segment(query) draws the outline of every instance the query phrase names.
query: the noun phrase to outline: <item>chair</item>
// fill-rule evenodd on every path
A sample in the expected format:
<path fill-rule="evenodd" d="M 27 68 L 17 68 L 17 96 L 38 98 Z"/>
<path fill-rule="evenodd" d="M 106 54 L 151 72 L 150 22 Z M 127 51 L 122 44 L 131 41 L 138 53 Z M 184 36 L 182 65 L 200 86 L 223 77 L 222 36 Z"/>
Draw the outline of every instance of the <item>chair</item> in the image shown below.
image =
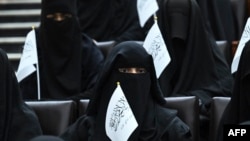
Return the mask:
<path fill-rule="evenodd" d="M 79 108 L 77 109 L 79 109 L 78 113 L 78 117 L 79 117 L 85 114 L 89 101 L 89 99 L 81 99 L 79 103 Z"/>
<path fill-rule="evenodd" d="M 231 62 L 233 58 L 232 57 L 232 51 L 228 43 L 228 41 L 224 40 L 219 40 L 221 41 L 216 41 L 217 46 L 219 47 L 223 54 L 228 64 L 231 65 Z"/>
<path fill-rule="evenodd" d="M 167 107 L 170 108 L 175 109 L 179 112 L 178 113 L 177 115 L 189 126 L 193 137 L 193 141 L 199 141 L 199 101 L 197 97 L 195 96 L 184 96 L 182 97 L 166 97 L 165 99 L 167 102 Z"/>
<path fill-rule="evenodd" d="M 99 49 L 100 49 L 104 56 L 106 58 L 108 54 L 112 48 L 115 44 L 115 41 L 103 41 L 101 42 L 95 42 L 95 43 Z"/>
<path fill-rule="evenodd" d="M 70 100 L 65 100 L 67 101 L 26 101 L 24 102 L 28 105 L 34 110 L 37 115 L 41 125 L 43 132 L 44 135 L 55 135 L 55 136 L 60 134 L 71 124 L 75 121 L 76 117 L 76 113 L 75 108 L 76 108 L 76 104 L 75 102 Z"/>
<path fill-rule="evenodd" d="M 231 98 L 229 97 L 213 97 L 211 105 L 211 110 L 210 114 L 211 112 L 210 119 L 210 127 L 209 127 L 210 129 L 209 134 L 210 132 L 210 137 L 209 141 L 215 141 L 216 137 L 216 134 L 218 129 L 219 123 L 223 113 Z"/>

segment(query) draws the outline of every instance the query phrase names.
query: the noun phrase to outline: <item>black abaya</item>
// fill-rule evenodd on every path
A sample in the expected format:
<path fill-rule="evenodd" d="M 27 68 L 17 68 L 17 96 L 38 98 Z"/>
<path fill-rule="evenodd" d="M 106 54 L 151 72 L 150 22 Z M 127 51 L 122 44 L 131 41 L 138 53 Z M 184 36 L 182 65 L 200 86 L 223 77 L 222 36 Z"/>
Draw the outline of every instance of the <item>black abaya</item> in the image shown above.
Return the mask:
<path fill-rule="evenodd" d="M 154 68 L 152 56 L 148 54 L 142 46 L 132 41 L 119 44 L 114 47 L 107 59 L 96 88 L 95 95 L 90 101 L 86 115 L 81 117 L 64 133 L 60 136 L 66 141 L 80 141 L 84 140 L 103 141 L 109 141 L 109 139 L 105 132 L 105 116 L 107 113 L 107 108 L 113 92 L 116 87 L 116 83 L 120 81 L 120 85 L 137 121 L 138 126 L 127 141 L 191 141 L 191 134 L 188 126 L 176 116 L 176 110 L 169 109 L 165 107 L 165 100 L 159 88 Z M 118 68 L 131 68 L 131 67 L 147 69 L 146 71 L 138 74 L 135 74 L 120 72 Z"/>
<path fill-rule="evenodd" d="M 157 12 L 159 25 L 161 30 L 171 57 L 171 61 L 159 79 L 161 87 L 165 96 L 188 96 L 193 95 L 198 97 L 204 105 L 209 105 L 213 96 L 231 96 L 231 92 L 233 83 L 233 78 L 230 72 L 230 69 L 222 53 L 219 49 L 214 39 L 207 30 L 198 5 L 195 0 L 159 0 L 160 9 L 158 13 Z"/>
<path fill-rule="evenodd" d="M 250 58 L 250 41 L 247 41 L 243 50 L 240 59 L 239 63 L 238 68 L 235 74 L 235 83 L 233 89 L 233 93 L 231 99 L 224 112 L 222 116 L 218 133 L 218 141 L 222 141 L 223 133 L 223 126 L 227 124 L 241 124 L 248 121 L 248 125 L 249 124 L 250 118 L 250 114 L 249 110 L 250 104 L 250 68 L 249 64 Z"/>
<path fill-rule="evenodd" d="M 137 0 L 78 0 L 78 14 L 81 27 L 81 31 L 85 33 L 98 42 L 103 41 L 108 41 L 113 40 L 118 43 L 123 41 L 132 40 L 143 41 L 146 34 L 140 26 L 138 17 L 137 12 L 137 6 L 136 8 Z"/>
<path fill-rule="evenodd" d="M 76 11 L 76 1 L 60 0 L 43 0 L 42 3 L 41 24 L 37 34 L 37 44 L 40 79 L 41 95 L 41 99 L 72 99 L 87 98 L 91 97 L 91 91 L 95 83 L 97 75 L 101 68 L 102 63 L 104 59 L 102 52 L 100 50 L 87 35 L 81 33 Z M 37 99 L 37 80 L 36 73 L 33 74 L 21 82 L 22 91 L 25 99 Z M 48 13 L 49 14 L 59 13 L 57 12 L 71 15 L 60 21 L 56 21 L 51 18 L 47 18 Z"/>
<path fill-rule="evenodd" d="M 27 141 L 32 138 L 36 136 L 42 135 L 42 131 L 37 117 L 34 111 L 26 104 L 24 102 L 21 95 L 20 90 L 14 70 L 13 70 L 11 65 L 8 60 L 6 52 L 0 49 L 0 140 L 3 141 Z"/>

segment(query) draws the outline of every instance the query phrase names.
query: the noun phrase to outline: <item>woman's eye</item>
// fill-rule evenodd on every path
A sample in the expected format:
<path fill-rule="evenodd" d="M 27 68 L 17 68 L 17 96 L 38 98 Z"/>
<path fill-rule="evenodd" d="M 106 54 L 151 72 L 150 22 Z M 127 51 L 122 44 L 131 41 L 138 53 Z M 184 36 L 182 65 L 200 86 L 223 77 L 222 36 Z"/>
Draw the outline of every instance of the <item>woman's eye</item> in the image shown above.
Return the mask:
<path fill-rule="evenodd" d="M 147 71 L 143 68 L 139 68 L 138 73 L 145 73 Z"/>
<path fill-rule="evenodd" d="M 144 68 L 119 68 L 119 70 L 118 68 L 119 72 L 124 73 L 130 73 L 135 74 L 146 73 L 146 69 Z"/>
<path fill-rule="evenodd" d="M 52 14 L 50 14 L 46 15 L 46 18 L 51 19 L 53 19 L 55 21 L 62 21 L 66 19 L 70 18 L 73 16 L 70 14 L 56 13 Z"/>

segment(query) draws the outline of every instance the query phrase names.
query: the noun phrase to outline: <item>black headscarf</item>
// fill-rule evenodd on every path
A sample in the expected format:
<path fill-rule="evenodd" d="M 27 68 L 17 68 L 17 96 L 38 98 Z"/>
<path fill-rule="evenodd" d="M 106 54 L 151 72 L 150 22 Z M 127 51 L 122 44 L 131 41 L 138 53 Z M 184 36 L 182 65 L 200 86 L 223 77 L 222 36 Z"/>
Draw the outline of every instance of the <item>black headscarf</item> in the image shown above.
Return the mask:
<path fill-rule="evenodd" d="M 240 124 L 247 121 L 250 121 L 250 114 L 249 110 L 250 104 L 250 68 L 249 64 L 250 58 L 250 41 L 248 41 L 243 49 L 240 59 L 237 71 L 235 74 L 235 81 L 233 89 L 233 93 L 231 99 L 224 112 L 220 123 L 219 132 L 218 136 L 220 140 L 222 140 L 223 134 L 223 126 L 227 124 Z"/>
<path fill-rule="evenodd" d="M 38 48 L 39 64 L 41 84 L 41 98 L 58 99 L 71 98 L 80 94 L 90 89 L 94 86 L 97 74 L 100 69 L 102 62 L 104 58 L 101 52 L 89 37 L 81 33 L 79 24 L 76 12 L 76 1 L 62 0 L 42 0 L 41 19 L 41 24 L 38 32 Z M 62 21 L 56 21 L 52 19 L 46 18 L 47 14 L 53 14 L 55 13 L 58 12 L 71 15 L 71 17 L 66 19 Z M 24 96 L 31 92 L 27 90 L 23 92 Z M 33 92 L 33 96 L 36 92 Z"/>
<path fill-rule="evenodd" d="M 113 48 L 104 65 L 104 68 L 100 76 L 96 90 L 95 96 L 91 100 L 88 107 L 87 114 L 81 118 L 65 133 L 61 136 L 67 141 L 77 141 L 90 139 L 96 141 L 103 140 L 101 141 L 106 141 L 110 140 L 105 133 L 105 117 L 110 99 L 117 85 L 116 83 L 120 81 L 120 85 L 136 119 L 138 126 L 129 138 L 128 141 L 143 141 L 180 140 L 190 140 L 190 131 L 186 124 L 181 121 L 176 115 L 176 111 L 168 109 L 164 107 L 165 102 L 166 102 L 159 88 L 157 81 L 152 58 L 141 45 L 131 41 L 127 41 L 119 44 Z M 146 68 L 146 73 L 135 74 L 125 73 L 118 72 L 118 68 L 132 68 L 130 67 L 141 68 Z"/>
<path fill-rule="evenodd" d="M 207 30 L 198 5 L 195 0 L 159 0 L 160 11 L 157 13 L 159 25 L 166 43 L 171 59 L 171 61 L 159 79 L 161 87 L 165 96 L 186 96 L 193 95 L 197 96 L 201 99 L 202 103 L 207 104 L 211 102 L 211 98 L 215 96 L 230 96 L 233 80 L 229 67 L 224 57 L 216 44 L 214 39 Z"/>
<path fill-rule="evenodd" d="M 141 27 L 140 28 L 137 12 L 137 6 L 136 8 L 137 0 L 78 0 L 78 13 L 80 21 L 81 27 L 81 31 L 87 34 L 92 38 L 98 41 L 105 41 L 114 40 L 118 42 L 130 40 L 138 40 L 142 41 L 145 37 L 145 34 Z"/>
<path fill-rule="evenodd" d="M 29 107 L 24 102 L 21 95 L 19 86 L 14 71 L 11 66 L 7 57 L 7 55 L 4 51 L 0 49 L 0 140 L 3 141 L 27 141 L 31 138 L 42 134 L 41 128 L 37 117 L 34 111 Z"/>

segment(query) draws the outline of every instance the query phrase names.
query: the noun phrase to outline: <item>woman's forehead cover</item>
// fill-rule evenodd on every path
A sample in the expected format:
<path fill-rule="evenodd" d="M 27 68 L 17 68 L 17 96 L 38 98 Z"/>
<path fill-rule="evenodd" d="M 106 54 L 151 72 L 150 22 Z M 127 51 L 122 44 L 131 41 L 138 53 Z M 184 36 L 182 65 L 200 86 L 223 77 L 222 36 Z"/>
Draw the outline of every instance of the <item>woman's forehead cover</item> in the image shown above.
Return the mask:
<path fill-rule="evenodd" d="M 135 42 L 131 41 L 125 41 L 127 42 L 123 42 L 114 47 L 110 54 L 109 60 L 110 59 L 114 61 L 114 63 L 113 65 L 117 67 L 144 67 L 146 68 L 151 67 L 152 62 L 152 58 L 151 55 L 149 55 L 143 46 Z"/>
<path fill-rule="evenodd" d="M 73 15 L 76 15 L 77 9 L 76 5 L 76 1 L 74 0 L 42 0 L 42 12 L 44 13 L 43 15 L 55 13 L 69 13 Z"/>

